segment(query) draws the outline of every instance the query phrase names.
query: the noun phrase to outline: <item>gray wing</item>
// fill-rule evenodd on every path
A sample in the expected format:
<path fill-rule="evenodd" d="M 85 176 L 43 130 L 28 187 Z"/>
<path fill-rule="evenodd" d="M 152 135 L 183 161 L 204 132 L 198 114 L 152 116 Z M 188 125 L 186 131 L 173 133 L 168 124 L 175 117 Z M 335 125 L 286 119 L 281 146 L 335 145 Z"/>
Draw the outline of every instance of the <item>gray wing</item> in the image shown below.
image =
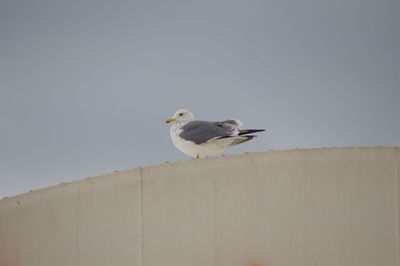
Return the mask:
<path fill-rule="evenodd" d="M 204 143 L 211 140 L 211 139 L 235 136 L 238 134 L 236 121 L 232 120 L 226 120 L 228 121 L 218 122 L 196 121 L 192 121 L 188 123 L 182 127 L 182 131 L 179 136 L 186 140 L 196 142 L 194 143 L 199 144 Z"/>

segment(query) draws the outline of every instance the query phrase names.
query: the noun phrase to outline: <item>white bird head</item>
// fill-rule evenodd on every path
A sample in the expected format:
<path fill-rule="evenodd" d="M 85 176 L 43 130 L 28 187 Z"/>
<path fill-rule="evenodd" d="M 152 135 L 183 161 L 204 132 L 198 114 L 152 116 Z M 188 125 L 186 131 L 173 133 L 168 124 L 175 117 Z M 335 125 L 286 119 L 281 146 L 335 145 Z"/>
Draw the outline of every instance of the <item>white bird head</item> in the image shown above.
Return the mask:
<path fill-rule="evenodd" d="M 194 114 L 189 111 L 185 109 L 181 109 L 177 111 L 176 111 L 172 118 L 166 119 L 165 121 L 166 123 L 170 123 L 175 121 L 179 122 L 184 121 L 189 121 L 194 120 Z"/>

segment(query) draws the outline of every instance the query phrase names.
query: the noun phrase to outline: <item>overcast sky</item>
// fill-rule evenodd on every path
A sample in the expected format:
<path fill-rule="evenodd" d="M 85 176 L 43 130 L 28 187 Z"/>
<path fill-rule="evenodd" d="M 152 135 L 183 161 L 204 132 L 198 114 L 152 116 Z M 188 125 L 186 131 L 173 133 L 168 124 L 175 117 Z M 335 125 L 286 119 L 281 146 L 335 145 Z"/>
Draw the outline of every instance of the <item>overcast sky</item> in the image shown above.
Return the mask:
<path fill-rule="evenodd" d="M 225 154 L 284 149 L 341 146 L 400 146 L 400 0 L 268 0 L 264 1 L 210 0 L 192 1 L 162 0 L 95 0 L 83 1 L 61 0 L 0 0 L 0 197 L 9 196 L 60 183 L 136 167 L 190 159 L 174 147 L 169 137 L 169 126 L 163 122 L 178 109 L 186 108 L 194 112 L 197 119 L 207 120 L 240 119 L 248 128 L 267 128 L 258 138 L 230 149 Z"/>

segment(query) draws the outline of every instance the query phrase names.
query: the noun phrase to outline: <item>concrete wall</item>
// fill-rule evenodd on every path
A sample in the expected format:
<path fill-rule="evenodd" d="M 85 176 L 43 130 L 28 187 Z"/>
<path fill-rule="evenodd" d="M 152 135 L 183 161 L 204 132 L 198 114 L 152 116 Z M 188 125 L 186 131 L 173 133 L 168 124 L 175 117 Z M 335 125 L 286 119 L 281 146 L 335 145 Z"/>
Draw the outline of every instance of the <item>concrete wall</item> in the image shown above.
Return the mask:
<path fill-rule="evenodd" d="M 263 152 L 186 161 L 130 170 L 61 185 L 6 199 L 0 200 L 0 266 L 62 266 L 121 266 L 126 265 L 137 266 L 233 266 L 256 265 L 264 266 L 323 265 L 384 266 L 399 265 L 399 198 L 400 148 L 332 148 L 320 149 Z"/>

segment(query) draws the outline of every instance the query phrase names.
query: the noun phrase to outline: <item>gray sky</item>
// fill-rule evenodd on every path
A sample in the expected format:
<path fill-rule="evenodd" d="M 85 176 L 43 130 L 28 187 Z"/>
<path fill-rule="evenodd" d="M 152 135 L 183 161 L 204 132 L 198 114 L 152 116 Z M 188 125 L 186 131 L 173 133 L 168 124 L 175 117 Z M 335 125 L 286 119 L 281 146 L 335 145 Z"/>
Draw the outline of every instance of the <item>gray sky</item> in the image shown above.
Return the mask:
<path fill-rule="evenodd" d="M 268 128 L 268 133 L 261 133 L 257 139 L 230 149 L 225 154 L 298 148 L 341 146 L 400 146 L 400 16 L 400 0 L 342 0 L 320 1 L 303 0 L 239 1 L 231 0 L 173 1 L 98 0 L 94 1 L 48 0 L 0 0 L 0 197 L 10 196 L 30 190 L 114 171 L 190 158 L 177 150 L 170 141 L 169 128 L 163 121 L 180 108 L 191 109 L 199 120 L 241 119 L 248 128 Z"/>

